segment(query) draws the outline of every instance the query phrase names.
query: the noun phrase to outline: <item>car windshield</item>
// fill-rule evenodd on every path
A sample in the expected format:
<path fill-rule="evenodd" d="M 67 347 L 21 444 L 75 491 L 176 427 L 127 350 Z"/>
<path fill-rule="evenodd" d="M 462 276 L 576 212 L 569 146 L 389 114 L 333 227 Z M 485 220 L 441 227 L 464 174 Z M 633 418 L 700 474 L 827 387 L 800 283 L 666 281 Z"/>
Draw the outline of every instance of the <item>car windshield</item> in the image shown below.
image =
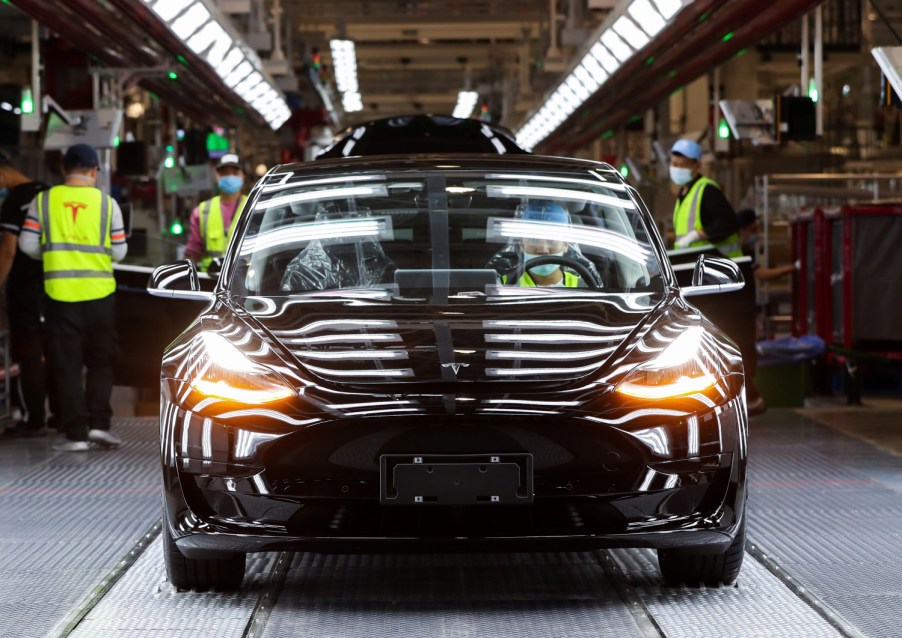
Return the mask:
<path fill-rule="evenodd" d="M 271 174 L 247 213 L 250 217 L 237 250 L 237 265 L 228 284 L 232 295 L 262 297 L 309 295 L 381 298 L 389 300 L 418 301 L 530 294 L 565 294 L 658 293 L 664 290 L 662 268 L 651 238 L 650 219 L 622 181 L 600 169 L 581 172 L 491 171 L 438 166 L 434 168 L 331 175 Z"/>

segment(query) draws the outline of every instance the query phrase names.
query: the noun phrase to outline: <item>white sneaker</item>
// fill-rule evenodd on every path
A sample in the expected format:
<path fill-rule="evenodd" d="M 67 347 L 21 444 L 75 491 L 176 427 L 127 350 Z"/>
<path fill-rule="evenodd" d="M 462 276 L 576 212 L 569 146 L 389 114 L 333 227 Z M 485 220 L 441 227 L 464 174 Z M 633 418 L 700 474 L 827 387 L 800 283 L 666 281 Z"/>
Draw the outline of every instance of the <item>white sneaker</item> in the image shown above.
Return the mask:
<path fill-rule="evenodd" d="M 53 444 L 52 448 L 54 451 L 67 452 L 84 452 L 96 449 L 98 446 L 94 443 L 90 441 L 61 440 Z"/>
<path fill-rule="evenodd" d="M 92 429 L 88 432 L 88 439 L 93 442 L 102 446 L 109 447 L 116 447 L 122 444 L 122 440 L 117 436 L 108 430 Z"/>

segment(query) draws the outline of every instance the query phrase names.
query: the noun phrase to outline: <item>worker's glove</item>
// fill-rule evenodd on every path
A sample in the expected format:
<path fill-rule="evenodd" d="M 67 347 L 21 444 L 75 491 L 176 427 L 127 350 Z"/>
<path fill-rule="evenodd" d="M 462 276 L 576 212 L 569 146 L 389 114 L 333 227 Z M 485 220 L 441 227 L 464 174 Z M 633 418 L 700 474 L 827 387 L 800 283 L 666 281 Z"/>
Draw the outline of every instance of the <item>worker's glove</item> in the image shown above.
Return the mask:
<path fill-rule="evenodd" d="M 675 248 L 685 248 L 689 246 L 700 238 L 698 231 L 694 230 L 688 233 L 680 238 L 675 242 Z"/>

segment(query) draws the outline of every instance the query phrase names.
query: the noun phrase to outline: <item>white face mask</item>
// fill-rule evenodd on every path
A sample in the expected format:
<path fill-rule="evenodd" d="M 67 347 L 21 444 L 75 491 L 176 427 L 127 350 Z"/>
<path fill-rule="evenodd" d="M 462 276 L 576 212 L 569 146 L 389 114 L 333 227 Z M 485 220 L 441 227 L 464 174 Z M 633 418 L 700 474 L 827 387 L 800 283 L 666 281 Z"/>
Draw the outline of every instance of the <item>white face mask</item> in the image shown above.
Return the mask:
<path fill-rule="evenodd" d="M 561 267 L 556 263 L 552 263 L 542 264 L 530 267 L 528 262 L 540 257 L 563 256 L 563 252 L 559 253 L 544 254 L 542 255 L 529 253 L 524 250 L 524 258 L 527 264 L 527 270 L 539 276 L 549 276 Z"/>
<path fill-rule="evenodd" d="M 671 180 L 677 185 L 682 186 L 692 181 L 693 173 L 692 169 L 688 168 L 676 167 L 671 165 L 669 168 L 670 176 Z"/>

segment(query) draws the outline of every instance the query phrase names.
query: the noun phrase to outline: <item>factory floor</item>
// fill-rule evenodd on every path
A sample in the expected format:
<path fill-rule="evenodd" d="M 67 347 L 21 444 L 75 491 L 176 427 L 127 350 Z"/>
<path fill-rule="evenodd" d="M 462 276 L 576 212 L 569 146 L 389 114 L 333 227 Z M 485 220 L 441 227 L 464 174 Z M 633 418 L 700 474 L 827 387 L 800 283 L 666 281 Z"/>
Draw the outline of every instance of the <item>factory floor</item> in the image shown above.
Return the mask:
<path fill-rule="evenodd" d="M 647 550 L 446 555 L 323 555 L 299 552 L 250 555 L 244 588 L 238 593 L 178 592 L 166 580 L 159 534 L 160 494 L 156 419 L 118 410 L 114 428 L 126 442 L 118 450 L 73 454 L 53 453 L 50 438 L 0 440 L 0 636 L 180 636 L 203 637 L 431 635 L 436 636 L 580 636 L 699 637 L 897 636 L 902 585 L 902 398 L 865 398 L 862 406 L 847 407 L 842 399 L 814 399 L 801 409 L 773 408 L 750 421 L 750 505 L 747 555 L 737 585 L 712 589 L 668 588 L 660 584 L 654 552 Z"/>

